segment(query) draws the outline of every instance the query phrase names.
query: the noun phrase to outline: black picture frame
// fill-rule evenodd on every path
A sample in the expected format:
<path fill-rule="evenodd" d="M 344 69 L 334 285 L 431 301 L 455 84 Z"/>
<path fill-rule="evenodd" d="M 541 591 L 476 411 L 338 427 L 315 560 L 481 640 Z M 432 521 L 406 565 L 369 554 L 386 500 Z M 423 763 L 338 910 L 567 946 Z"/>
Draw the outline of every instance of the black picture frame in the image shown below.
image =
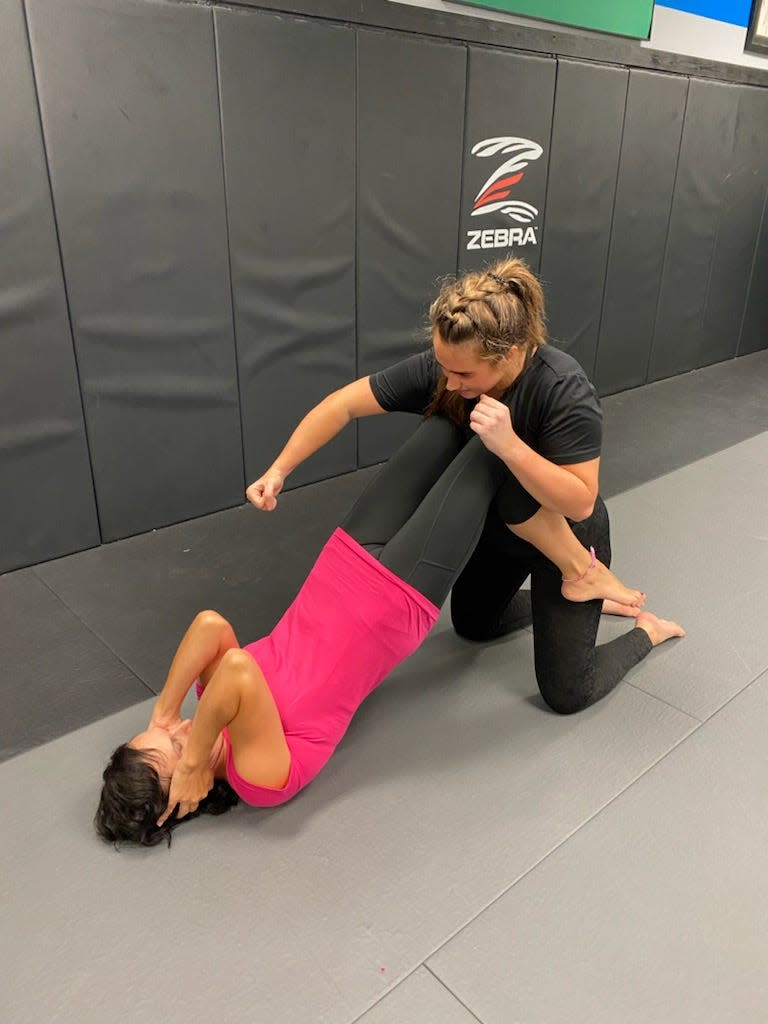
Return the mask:
<path fill-rule="evenodd" d="M 752 6 L 744 50 L 768 55 L 768 0 L 754 0 Z"/>

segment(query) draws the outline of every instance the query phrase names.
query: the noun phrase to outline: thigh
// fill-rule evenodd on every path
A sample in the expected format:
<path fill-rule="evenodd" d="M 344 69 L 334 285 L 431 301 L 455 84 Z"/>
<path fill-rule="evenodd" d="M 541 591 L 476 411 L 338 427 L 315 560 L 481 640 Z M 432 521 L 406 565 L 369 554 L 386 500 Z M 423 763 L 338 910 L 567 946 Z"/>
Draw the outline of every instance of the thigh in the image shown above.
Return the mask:
<path fill-rule="evenodd" d="M 442 604 L 460 572 L 464 567 L 480 537 L 491 501 L 508 473 L 503 463 L 483 445 L 479 438 L 475 437 L 468 441 L 446 468 L 395 536 L 387 543 L 380 556 L 381 562 L 438 605 Z"/>
<path fill-rule="evenodd" d="M 411 437 L 394 453 L 363 492 L 341 524 L 342 528 L 362 545 L 374 549 L 374 554 L 393 537 L 414 512 L 434 484 L 466 443 L 465 435 L 458 427 L 441 417 L 433 416 L 422 422 Z"/>
<path fill-rule="evenodd" d="M 459 635 L 471 640 L 490 640 L 504 635 L 527 622 L 529 607 L 512 608 L 521 586 L 531 572 L 537 553 L 528 543 L 513 536 L 507 528 L 492 514 L 487 519 L 483 533 L 464 569 L 454 584 L 451 596 L 451 615 L 454 628 Z"/>

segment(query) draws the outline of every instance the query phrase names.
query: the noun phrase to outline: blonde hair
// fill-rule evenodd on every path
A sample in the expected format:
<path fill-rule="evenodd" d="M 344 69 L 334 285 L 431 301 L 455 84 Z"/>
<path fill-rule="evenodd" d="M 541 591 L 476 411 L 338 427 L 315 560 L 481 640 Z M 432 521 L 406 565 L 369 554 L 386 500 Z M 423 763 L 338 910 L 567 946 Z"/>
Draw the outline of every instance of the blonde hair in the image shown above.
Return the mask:
<path fill-rule="evenodd" d="M 535 349 L 547 342 L 544 299 L 540 283 L 524 261 L 518 258 L 508 258 L 497 262 L 484 270 L 469 272 L 457 279 L 446 280 L 429 310 L 430 332 L 436 331 L 444 344 L 474 343 L 479 357 L 492 362 L 500 361 L 514 345 L 525 351 L 524 369 L 528 364 Z M 467 403 L 458 393 L 446 391 L 446 379 L 442 378 L 425 415 L 441 413 L 455 422 L 466 423 Z"/>

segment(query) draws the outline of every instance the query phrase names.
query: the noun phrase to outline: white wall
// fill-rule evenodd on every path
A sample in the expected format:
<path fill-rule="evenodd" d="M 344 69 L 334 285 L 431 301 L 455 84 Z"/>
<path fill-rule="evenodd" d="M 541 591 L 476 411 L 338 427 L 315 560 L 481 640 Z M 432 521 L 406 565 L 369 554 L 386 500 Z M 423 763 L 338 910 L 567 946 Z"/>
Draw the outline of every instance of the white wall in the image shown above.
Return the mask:
<path fill-rule="evenodd" d="M 664 7 L 657 2 L 654 9 L 650 40 L 641 42 L 642 47 L 734 64 L 768 69 L 768 57 L 744 52 L 746 28 Z M 539 28 L 550 27 L 564 33 L 600 36 L 598 32 L 515 16 L 444 0 L 393 0 L 393 2 L 437 10 L 447 13 L 489 19 L 505 23 Z"/>
<path fill-rule="evenodd" d="M 762 68 L 768 71 L 768 57 L 744 51 L 747 28 L 683 12 L 656 4 L 649 41 L 640 43 L 644 47 L 735 64 Z"/>

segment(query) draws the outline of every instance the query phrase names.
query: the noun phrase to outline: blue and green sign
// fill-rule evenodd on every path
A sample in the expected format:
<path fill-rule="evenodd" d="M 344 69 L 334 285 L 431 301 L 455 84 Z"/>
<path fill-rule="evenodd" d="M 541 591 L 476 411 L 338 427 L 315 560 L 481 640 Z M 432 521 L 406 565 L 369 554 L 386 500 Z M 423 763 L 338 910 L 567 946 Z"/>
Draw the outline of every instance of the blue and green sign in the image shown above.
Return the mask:
<path fill-rule="evenodd" d="M 459 0 L 465 3 L 515 14 L 605 32 L 645 39 L 649 37 L 653 8 L 653 0 Z"/>

